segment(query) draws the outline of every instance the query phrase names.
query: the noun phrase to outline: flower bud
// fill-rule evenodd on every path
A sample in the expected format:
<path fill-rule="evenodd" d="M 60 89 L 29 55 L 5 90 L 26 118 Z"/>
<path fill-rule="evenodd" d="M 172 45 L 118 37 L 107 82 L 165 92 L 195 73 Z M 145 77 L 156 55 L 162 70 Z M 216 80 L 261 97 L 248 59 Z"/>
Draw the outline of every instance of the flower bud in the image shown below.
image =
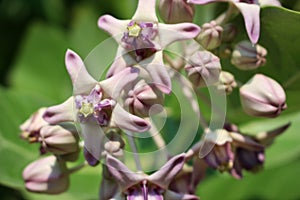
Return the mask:
<path fill-rule="evenodd" d="M 198 36 L 196 40 L 202 45 L 205 49 L 210 50 L 217 48 L 221 43 L 221 37 L 223 30 L 223 28 L 214 21 L 209 22 L 211 23 L 205 23 L 202 27 L 202 29 Z"/>
<path fill-rule="evenodd" d="M 78 139 L 75 134 L 74 134 L 70 131 L 60 126 L 56 125 L 57 126 L 45 126 L 41 129 L 40 134 L 40 139 L 42 147 L 41 148 L 46 152 L 50 152 L 57 155 L 62 155 L 72 153 L 78 151 L 79 151 L 78 140 Z"/>
<path fill-rule="evenodd" d="M 198 87 L 202 87 L 209 86 L 217 82 L 218 80 L 219 74 L 221 70 L 221 66 L 219 58 L 213 54 L 207 51 L 196 51 L 189 59 L 189 64 L 185 66 L 185 70 L 187 71 L 189 80 L 193 83 L 194 86 Z"/>
<path fill-rule="evenodd" d="M 237 67 L 238 69 L 245 70 L 252 70 L 264 65 L 265 65 L 266 61 L 267 50 L 263 47 L 257 44 L 253 44 L 248 41 L 242 41 L 236 45 L 232 55 L 231 63 Z"/>
<path fill-rule="evenodd" d="M 130 88 L 125 98 L 125 102 L 124 104 L 125 108 L 128 108 L 131 113 L 138 116 L 144 117 L 148 117 L 150 113 L 153 114 L 161 112 L 160 106 L 155 106 L 156 104 L 161 105 L 163 104 L 164 98 L 163 94 L 156 88 L 154 84 L 148 84 L 142 79 Z"/>
<path fill-rule="evenodd" d="M 233 91 L 234 90 L 232 89 L 237 87 L 237 84 L 234 77 L 231 73 L 225 71 L 221 71 L 219 78 L 219 83 L 217 85 L 217 89 L 220 91 L 224 91 L 227 93 L 225 94 L 229 94 Z"/>
<path fill-rule="evenodd" d="M 57 194 L 66 191 L 69 185 L 69 178 L 66 167 L 65 162 L 59 160 L 54 156 L 47 156 L 49 157 L 42 158 L 38 160 L 33 162 L 26 167 L 23 172 L 23 178 L 25 182 L 26 189 L 32 192 L 40 193 L 53 194 Z"/>
<path fill-rule="evenodd" d="M 193 20 L 194 15 L 195 11 L 193 4 L 189 4 L 185 1 L 187 0 L 161 0 L 159 5 L 159 9 L 160 15 L 164 22 L 171 24 L 187 22 L 192 22 Z"/>
<path fill-rule="evenodd" d="M 243 108 L 246 113 L 253 116 L 270 117 L 274 117 L 278 116 L 281 112 L 287 108 L 286 101 L 286 96 L 284 91 L 280 84 L 274 80 L 268 77 L 261 74 L 257 74 L 250 80 L 244 85 L 240 89 L 240 95 L 241 103 Z"/>
<path fill-rule="evenodd" d="M 107 153 L 115 157 L 119 157 L 123 156 L 123 150 L 125 146 L 125 143 L 123 139 L 118 131 L 114 129 L 112 129 L 107 133 L 106 134 L 106 139 L 107 139 L 104 143 L 105 154 L 106 153 Z"/>
<path fill-rule="evenodd" d="M 28 119 L 21 125 L 20 126 L 20 130 L 22 131 L 21 136 L 21 138 L 28 141 L 29 142 L 38 142 L 38 139 L 40 135 L 40 129 L 44 126 L 49 124 L 43 119 L 43 115 L 46 110 L 46 108 L 40 108 L 40 109 L 31 115 L 29 119 Z"/>

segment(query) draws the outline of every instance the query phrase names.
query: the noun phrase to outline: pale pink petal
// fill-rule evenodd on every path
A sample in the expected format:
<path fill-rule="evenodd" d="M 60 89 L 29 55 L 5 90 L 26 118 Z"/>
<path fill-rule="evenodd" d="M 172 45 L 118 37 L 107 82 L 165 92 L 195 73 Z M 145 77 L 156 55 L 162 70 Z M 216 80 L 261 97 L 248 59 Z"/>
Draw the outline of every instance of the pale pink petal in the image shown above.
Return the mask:
<path fill-rule="evenodd" d="M 112 118 L 111 120 L 120 128 L 131 131 L 136 132 L 142 132 L 146 131 L 150 129 L 150 123 L 145 120 L 141 118 L 131 114 L 123 109 L 119 104 L 117 104 L 114 109 L 112 114 Z"/>
<path fill-rule="evenodd" d="M 148 180 L 153 183 L 161 187 L 162 188 L 167 189 L 170 183 L 180 171 L 182 168 L 185 162 L 185 154 L 183 153 L 172 158 L 163 166 L 156 172 L 148 177 Z"/>
<path fill-rule="evenodd" d="M 103 30 L 110 34 L 112 36 L 113 36 L 117 43 L 120 43 L 122 36 L 123 38 L 123 33 L 127 31 L 127 26 L 130 22 L 130 20 L 121 20 L 117 19 L 110 15 L 102 15 L 98 20 L 98 27 Z"/>
<path fill-rule="evenodd" d="M 61 104 L 49 107 L 45 112 L 43 116 L 44 120 L 51 124 L 57 124 L 63 122 L 72 122 L 76 121 L 76 117 L 74 109 L 74 99 L 75 98 L 71 97 Z"/>
<path fill-rule="evenodd" d="M 195 196 L 196 195 L 185 194 L 181 194 L 173 192 L 169 190 L 167 190 L 164 195 L 164 200 L 199 200 L 199 197 Z"/>
<path fill-rule="evenodd" d="M 188 23 L 170 24 L 165 24 L 159 23 L 158 28 L 159 38 L 161 43 L 161 47 L 163 48 L 176 41 L 190 39 L 194 38 L 198 35 L 200 31 L 200 27 L 192 23 Z"/>
<path fill-rule="evenodd" d="M 106 163 L 109 171 L 116 181 L 118 182 L 122 189 L 122 191 L 125 191 L 132 186 L 138 183 L 144 179 L 144 176 L 140 174 L 133 172 L 129 169 L 128 170 L 127 166 L 117 159 L 113 157 L 108 154 L 106 159 Z"/>
<path fill-rule="evenodd" d="M 259 5 L 254 4 L 242 3 L 235 3 L 235 4 L 241 12 L 244 18 L 246 28 L 248 36 L 253 44 L 256 44 L 259 38 L 260 32 L 260 9 Z"/>
<path fill-rule="evenodd" d="M 102 143 L 104 139 L 105 135 L 102 128 L 96 123 L 90 122 L 86 122 L 88 123 L 81 123 L 80 125 L 81 129 L 81 133 L 83 137 L 84 141 L 84 146 L 86 150 L 90 154 L 88 155 L 94 157 L 92 158 L 86 158 L 87 161 L 93 166 L 92 162 L 93 163 L 95 163 L 95 160 L 98 161 L 100 160 L 103 149 L 103 147 Z"/>
<path fill-rule="evenodd" d="M 106 77 L 109 78 L 115 74 L 121 71 L 125 68 L 129 66 L 132 66 L 137 63 L 136 62 L 128 53 L 128 51 L 123 48 L 124 47 L 119 46 L 117 52 L 117 54 L 114 61 L 110 67 L 107 73 Z"/>
<path fill-rule="evenodd" d="M 134 15 L 132 18 L 135 21 L 152 22 L 157 22 L 158 20 L 156 14 L 155 6 L 156 4 L 156 0 L 139 0 L 138 5 L 138 6 Z"/>
<path fill-rule="evenodd" d="M 138 77 L 139 73 L 139 69 L 131 67 L 127 67 L 121 71 L 113 76 L 107 79 L 102 81 L 99 83 L 100 85 L 107 94 L 114 99 L 117 99 L 126 85 L 132 82 Z"/>
<path fill-rule="evenodd" d="M 138 64 L 142 66 L 142 67 L 146 69 L 152 79 L 153 83 L 156 87 L 164 93 L 169 94 L 171 91 L 171 86 L 172 88 L 171 82 L 170 75 L 168 74 L 166 66 L 163 64 L 163 60 L 162 51 L 158 51 L 160 52 L 157 52 L 152 56 L 146 59 L 145 59 Z"/>
<path fill-rule="evenodd" d="M 68 49 L 65 56 L 65 62 L 67 70 L 71 78 L 73 85 L 73 91 L 75 95 L 80 94 L 88 94 L 92 88 L 96 85 L 97 81 L 88 73 L 84 64 L 81 58 L 73 51 Z"/>

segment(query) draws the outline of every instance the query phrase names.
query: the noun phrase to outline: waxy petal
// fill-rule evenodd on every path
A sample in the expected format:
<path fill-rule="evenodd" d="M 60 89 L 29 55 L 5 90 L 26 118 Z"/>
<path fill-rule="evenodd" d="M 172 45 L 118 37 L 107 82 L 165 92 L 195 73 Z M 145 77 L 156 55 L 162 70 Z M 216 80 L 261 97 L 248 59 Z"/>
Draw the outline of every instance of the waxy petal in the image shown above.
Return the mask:
<path fill-rule="evenodd" d="M 194 38 L 198 35 L 200 31 L 200 27 L 192 23 L 188 23 L 170 24 L 163 24 L 161 22 L 158 26 L 158 28 L 159 38 L 161 43 L 161 47 L 163 48 L 176 41 L 190 39 Z"/>
<path fill-rule="evenodd" d="M 243 135 L 238 133 L 232 132 L 230 132 L 230 135 L 233 139 L 235 143 L 239 146 L 249 150 L 260 151 L 264 149 L 264 147 L 260 144 L 248 136 Z"/>
<path fill-rule="evenodd" d="M 168 74 L 166 66 L 163 64 L 163 60 L 162 51 L 158 51 L 160 52 L 157 52 L 152 56 L 146 59 L 145 59 L 138 64 L 145 68 L 150 75 L 155 86 L 164 93 L 169 94 L 171 91 L 171 82 L 170 75 Z"/>
<path fill-rule="evenodd" d="M 237 8 L 239 9 L 242 14 L 244 18 L 246 28 L 248 36 L 253 44 L 256 44 L 259 38 L 260 32 L 260 9 L 259 5 L 254 4 L 242 3 L 234 3 Z"/>
<path fill-rule="evenodd" d="M 102 15 L 98 20 L 98 27 L 103 30 L 110 34 L 110 35 L 114 37 L 118 44 L 120 42 L 124 32 L 126 32 L 127 28 L 127 26 L 130 22 L 130 20 L 121 20 L 117 19 L 110 15 Z"/>
<path fill-rule="evenodd" d="M 133 56 L 128 55 L 128 51 L 126 50 L 121 46 L 119 46 L 117 52 L 114 62 L 113 62 L 108 71 L 106 77 L 109 78 L 117 73 L 121 71 L 127 67 L 133 66 L 137 62 L 131 57 Z"/>
<path fill-rule="evenodd" d="M 63 122 L 72 122 L 76 121 L 75 113 L 74 108 L 74 99 L 75 98 L 71 97 L 61 104 L 49 107 L 45 112 L 43 116 L 44 120 L 51 124 L 57 124 Z"/>
<path fill-rule="evenodd" d="M 131 18 L 135 21 L 139 21 L 138 22 L 142 21 L 147 22 L 157 22 L 158 20 L 156 14 L 155 6 L 156 4 L 156 0 L 139 0 L 138 5 L 138 6 L 133 17 Z"/>
<path fill-rule="evenodd" d="M 181 154 L 176 156 L 172 158 L 163 166 L 156 172 L 148 177 L 148 180 L 153 183 L 157 185 L 162 188 L 167 189 L 170 183 L 180 171 L 182 168 L 185 162 L 185 154 L 183 153 Z"/>
<path fill-rule="evenodd" d="M 199 200 L 199 197 L 195 196 L 196 195 L 185 194 L 181 194 L 173 192 L 169 190 L 167 190 L 164 195 L 164 200 Z"/>
<path fill-rule="evenodd" d="M 92 88 L 96 85 L 97 81 L 88 73 L 84 64 L 82 60 L 75 52 L 71 50 L 67 50 L 65 57 L 65 62 L 67 70 L 71 78 L 73 86 L 73 89 L 74 95 L 81 94 L 88 94 Z"/>
<path fill-rule="evenodd" d="M 123 109 L 119 104 L 117 104 L 114 109 L 112 115 L 112 119 L 111 119 L 119 128 L 135 132 L 142 132 L 146 131 L 150 129 L 150 123 L 145 120 L 141 118 L 131 114 Z"/>
<path fill-rule="evenodd" d="M 116 181 L 118 182 L 122 189 L 122 191 L 125 191 L 132 186 L 138 183 L 144 179 L 144 176 L 141 174 L 136 173 L 127 168 L 127 166 L 117 159 L 113 157 L 108 154 L 106 159 L 106 163 L 109 171 Z"/>
<path fill-rule="evenodd" d="M 102 128 L 96 123 L 90 122 L 86 122 L 88 123 L 81 123 L 80 125 L 81 129 L 81 133 L 83 137 L 84 141 L 84 146 L 88 154 L 85 154 L 87 162 L 92 166 L 93 166 L 100 160 L 103 149 L 102 143 L 104 139 L 105 135 Z M 92 158 L 88 157 L 91 156 L 92 156 Z"/>
<path fill-rule="evenodd" d="M 126 85 L 132 82 L 138 77 L 139 73 L 139 69 L 131 67 L 127 67 L 120 72 L 111 77 L 107 79 L 102 81 L 99 83 L 101 87 L 108 95 L 114 99 L 117 99 Z"/>

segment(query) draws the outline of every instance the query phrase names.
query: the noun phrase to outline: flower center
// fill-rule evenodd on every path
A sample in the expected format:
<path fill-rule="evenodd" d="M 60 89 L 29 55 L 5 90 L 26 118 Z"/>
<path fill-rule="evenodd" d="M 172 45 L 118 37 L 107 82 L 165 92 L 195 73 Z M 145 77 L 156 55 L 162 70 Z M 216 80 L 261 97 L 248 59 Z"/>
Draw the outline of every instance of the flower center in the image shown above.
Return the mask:
<path fill-rule="evenodd" d="M 138 37 L 140 34 L 142 30 L 142 29 L 137 23 L 133 23 L 135 24 L 130 25 L 127 27 L 128 31 L 128 35 L 131 37 Z"/>
<path fill-rule="evenodd" d="M 93 104 L 91 103 L 82 102 L 81 109 L 80 107 L 79 113 L 81 114 L 86 118 L 92 114 L 94 113 L 94 111 Z"/>

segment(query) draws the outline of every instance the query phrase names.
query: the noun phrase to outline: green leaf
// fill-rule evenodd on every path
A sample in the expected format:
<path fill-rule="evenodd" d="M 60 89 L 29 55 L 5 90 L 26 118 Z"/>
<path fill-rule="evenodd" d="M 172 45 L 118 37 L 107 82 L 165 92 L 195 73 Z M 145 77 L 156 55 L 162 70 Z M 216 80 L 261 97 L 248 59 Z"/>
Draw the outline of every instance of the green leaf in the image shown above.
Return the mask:
<path fill-rule="evenodd" d="M 236 180 L 226 175 L 212 177 L 206 180 L 200 184 L 197 194 L 203 199 L 217 199 L 228 200 L 243 199 L 247 200 L 256 199 L 299 199 L 300 194 L 298 182 L 299 182 L 299 175 L 300 160 L 290 163 L 286 163 L 285 166 L 269 169 L 254 175 L 252 174 L 246 174 L 243 180 Z"/>
<path fill-rule="evenodd" d="M 62 31 L 56 28 L 39 23 L 34 23 L 29 29 L 27 33 L 19 55 L 18 56 L 12 72 L 10 75 L 10 83 L 12 87 L 20 91 L 30 91 L 34 94 L 42 95 L 47 98 L 59 101 L 62 101 L 72 94 L 71 83 L 64 65 L 64 57 L 67 47 L 66 38 Z"/>

